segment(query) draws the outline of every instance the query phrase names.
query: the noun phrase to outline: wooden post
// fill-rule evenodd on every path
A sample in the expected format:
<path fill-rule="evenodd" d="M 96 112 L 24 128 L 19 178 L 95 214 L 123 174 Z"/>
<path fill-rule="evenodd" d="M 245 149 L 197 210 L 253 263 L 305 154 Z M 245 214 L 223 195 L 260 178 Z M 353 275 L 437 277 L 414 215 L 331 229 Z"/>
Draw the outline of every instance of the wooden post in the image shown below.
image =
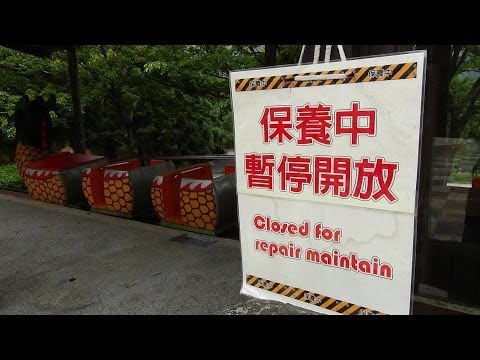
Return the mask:
<path fill-rule="evenodd" d="M 273 66 L 277 65 L 277 61 L 276 50 L 277 46 L 275 45 L 265 45 L 265 50 L 264 65 L 267 66 Z"/>
<path fill-rule="evenodd" d="M 450 63 L 450 45 L 429 45 L 427 48 L 429 52 L 429 62 L 438 65 L 438 73 L 436 81 L 438 82 L 437 107 L 437 117 L 434 132 L 434 136 L 439 137 L 447 137 L 447 123 L 448 115 L 447 115 L 449 96 L 449 83 Z"/>
<path fill-rule="evenodd" d="M 314 50 L 315 46 L 313 45 L 306 45 L 305 47 L 302 63 L 306 63 L 313 62 L 314 54 Z"/>
<path fill-rule="evenodd" d="M 75 48 L 67 49 L 68 66 L 70 85 L 71 95 L 73 107 L 74 117 L 74 142 L 73 147 L 76 152 L 81 153 L 85 153 L 85 137 L 82 114 L 78 78 L 78 69 L 76 56 L 76 52 Z"/>

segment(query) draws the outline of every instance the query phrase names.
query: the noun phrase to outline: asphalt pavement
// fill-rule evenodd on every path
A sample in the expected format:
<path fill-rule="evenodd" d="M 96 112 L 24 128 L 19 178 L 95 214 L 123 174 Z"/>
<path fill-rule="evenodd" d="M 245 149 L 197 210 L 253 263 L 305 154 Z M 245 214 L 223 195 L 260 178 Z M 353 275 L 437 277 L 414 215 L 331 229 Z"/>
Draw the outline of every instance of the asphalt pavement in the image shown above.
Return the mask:
<path fill-rule="evenodd" d="M 253 299 L 240 294 L 242 272 L 239 240 L 201 235 L 150 224 L 34 201 L 25 196 L 8 194 L 3 191 L 0 195 L 0 314 L 171 314 L 194 315 L 237 314 L 242 315 L 265 314 L 309 314 L 304 310 L 279 303 Z"/>

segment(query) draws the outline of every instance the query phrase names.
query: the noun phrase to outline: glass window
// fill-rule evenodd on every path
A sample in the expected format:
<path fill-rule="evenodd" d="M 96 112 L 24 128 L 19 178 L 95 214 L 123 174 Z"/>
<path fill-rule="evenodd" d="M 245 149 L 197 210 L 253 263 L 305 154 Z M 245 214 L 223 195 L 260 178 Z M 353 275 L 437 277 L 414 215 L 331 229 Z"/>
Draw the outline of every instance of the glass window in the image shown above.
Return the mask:
<path fill-rule="evenodd" d="M 430 177 L 426 181 L 427 186 L 421 200 L 429 204 L 424 212 L 419 212 L 419 225 L 420 229 L 418 241 L 417 264 L 419 276 L 416 280 L 418 295 L 439 299 L 471 307 L 480 307 L 480 99 L 480 46 L 469 46 L 465 45 L 443 46 L 429 46 L 428 61 L 427 89 L 425 109 L 425 126 L 426 136 L 423 166 L 429 166 L 431 170 L 423 173 Z"/>

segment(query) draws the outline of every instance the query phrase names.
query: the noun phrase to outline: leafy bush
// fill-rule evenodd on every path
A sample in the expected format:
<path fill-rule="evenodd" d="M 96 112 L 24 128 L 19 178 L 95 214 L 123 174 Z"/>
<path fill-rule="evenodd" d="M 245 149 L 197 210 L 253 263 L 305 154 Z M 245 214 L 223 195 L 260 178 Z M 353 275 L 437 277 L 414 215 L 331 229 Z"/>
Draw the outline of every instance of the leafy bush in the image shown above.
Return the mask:
<path fill-rule="evenodd" d="M 10 164 L 6 165 L 0 165 L 0 187 L 3 187 L 15 189 L 25 189 L 25 187 L 22 180 L 18 174 L 15 164 Z"/>

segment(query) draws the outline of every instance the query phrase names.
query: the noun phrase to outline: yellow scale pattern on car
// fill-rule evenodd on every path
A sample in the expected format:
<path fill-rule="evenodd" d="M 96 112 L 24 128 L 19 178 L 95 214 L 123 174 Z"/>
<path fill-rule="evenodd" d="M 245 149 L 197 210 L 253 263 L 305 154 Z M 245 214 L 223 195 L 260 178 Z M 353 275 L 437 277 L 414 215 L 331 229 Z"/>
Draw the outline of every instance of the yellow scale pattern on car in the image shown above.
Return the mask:
<path fill-rule="evenodd" d="M 104 179 L 104 191 L 106 207 L 108 210 L 113 211 L 125 213 L 131 213 L 133 210 L 133 196 L 132 187 L 128 178 L 124 179 Z"/>
<path fill-rule="evenodd" d="M 154 209 L 161 221 L 162 220 L 166 220 L 166 215 L 165 210 L 163 204 L 163 189 L 161 188 L 156 188 L 152 186 L 151 191 L 151 196 Z"/>
<path fill-rule="evenodd" d="M 95 207 L 95 204 L 93 199 L 92 190 L 90 183 L 90 176 L 83 176 L 82 179 L 82 190 L 84 195 L 87 200 L 90 207 Z"/>
<path fill-rule="evenodd" d="M 25 165 L 29 162 L 41 159 L 48 155 L 48 151 L 38 148 L 21 144 L 19 141 L 16 147 L 15 157 L 16 166 L 19 173 L 22 178 L 24 177 L 23 172 L 24 174 Z"/>
<path fill-rule="evenodd" d="M 214 231 L 216 224 L 216 208 L 213 193 L 213 188 L 202 191 L 192 191 L 180 190 L 180 210 L 183 223 L 191 227 Z"/>
<path fill-rule="evenodd" d="M 55 175 L 47 179 L 37 179 L 26 177 L 24 179 L 27 189 L 33 199 L 44 202 L 48 203 L 52 203 L 60 205 L 65 206 L 67 201 L 67 196 L 64 184 L 60 176 L 59 175 Z"/>

